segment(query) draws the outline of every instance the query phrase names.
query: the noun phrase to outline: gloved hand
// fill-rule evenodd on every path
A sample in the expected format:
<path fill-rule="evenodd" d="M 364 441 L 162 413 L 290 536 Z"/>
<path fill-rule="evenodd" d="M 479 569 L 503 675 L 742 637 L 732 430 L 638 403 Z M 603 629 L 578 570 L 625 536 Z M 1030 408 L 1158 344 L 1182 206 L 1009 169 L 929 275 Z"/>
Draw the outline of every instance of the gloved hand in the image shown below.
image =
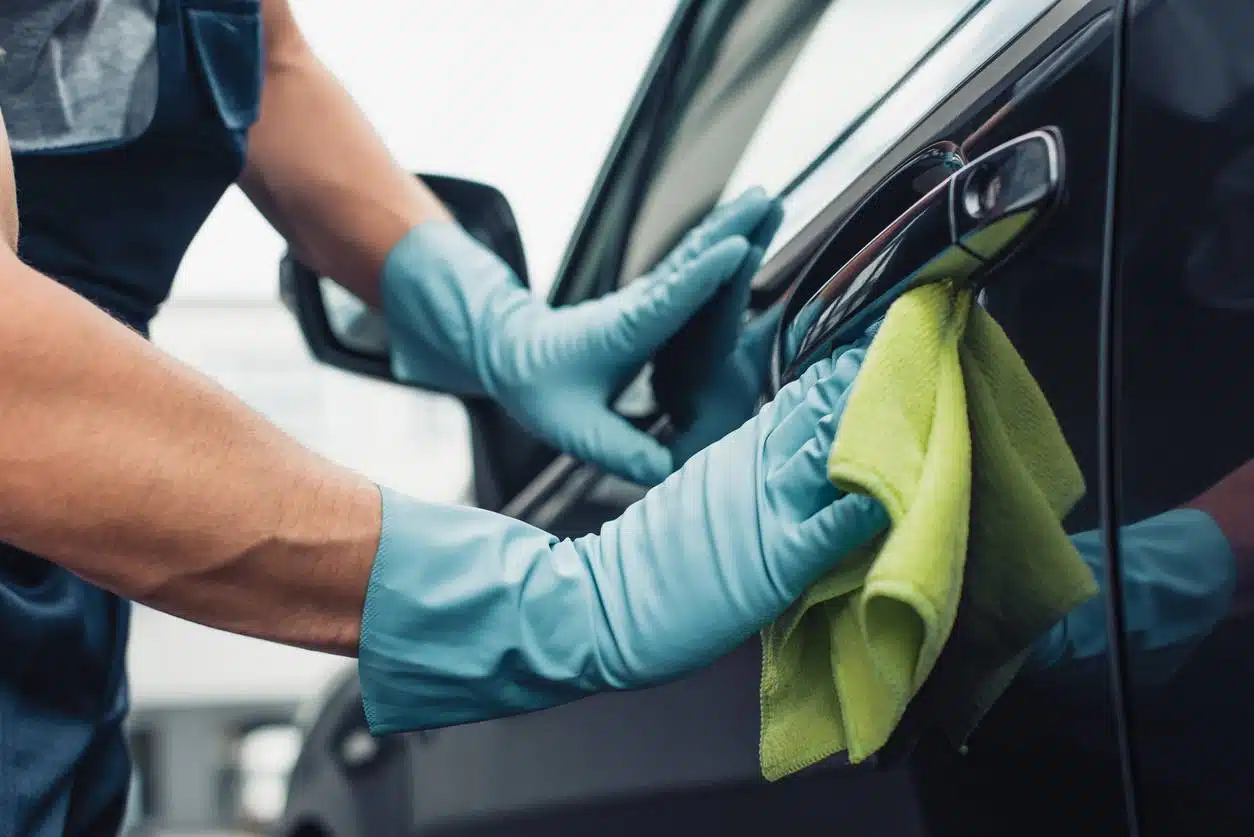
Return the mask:
<path fill-rule="evenodd" d="M 731 352 L 703 378 L 691 381 L 688 397 L 690 407 L 668 446 L 676 466 L 680 466 L 696 453 L 734 430 L 752 415 L 766 389 L 773 338 L 783 309 L 777 306 L 752 322 L 745 328 Z"/>
<path fill-rule="evenodd" d="M 1178 508 L 1121 529 L 1119 541 L 1125 610 L 1125 633 L 1131 674 L 1138 683 L 1151 686 L 1167 682 L 1227 612 L 1235 586 L 1235 560 L 1227 539 L 1211 517 L 1198 509 Z M 1105 596 L 1098 595 L 1071 612 L 1036 643 L 1027 664 L 1028 672 L 1056 668 L 1083 670 L 1102 661 L 1108 650 Z M 1105 580 L 1105 544 L 1100 529 L 1076 534 L 1070 538 L 1100 584 Z"/>
<path fill-rule="evenodd" d="M 665 681 L 704 666 L 739 645 L 788 607 L 825 571 L 887 527 L 883 507 L 865 496 L 843 496 L 827 479 L 827 459 L 847 392 L 864 356 L 859 347 L 817 364 L 736 431 L 702 452 L 595 535 L 561 541 L 527 524 L 478 509 L 428 505 L 384 490 L 383 529 L 363 615 L 358 665 L 366 717 L 375 734 L 463 723 L 543 708 L 598 691 L 637 688 Z"/>
<path fill-rule="evenodd" d="M 671 454 L 664 446 L 611 410 L 610 400 L 677 331 L 744 266 L 751 249 L 746 238 L 774 206 L 761 190 L 754 190 L 710 214 L 654 270 L 610 296 L 556 310 L 524 288 L 505 263 L 454 223 L 427 222 L 418 226 L 391 251 L 380 278 L 382 306 L 391 339 L 393 372 L 399 380 L 447 391 L 491 395 L 520 423 L 563 451 L 646 485 L 659 482 L 675 468 Z"/>
<path fill-rule="evenodd" d="M 656 354 L 652 379 L 653 391 L 661 408 L 669 415 L 675 434 L 668 445 L 676 468 L 701 449 L 736 429 L 753 414 L 766 387 L 773 339 L 783 310 L 780 304 L 745 325 L 751 294 L 751 285 L 767 248 L 784 217 L 777 201 L 771 201 L 768 211 L 757 227 L 747 234 L 751 249 L 739 272 L 672 338 Z"/>

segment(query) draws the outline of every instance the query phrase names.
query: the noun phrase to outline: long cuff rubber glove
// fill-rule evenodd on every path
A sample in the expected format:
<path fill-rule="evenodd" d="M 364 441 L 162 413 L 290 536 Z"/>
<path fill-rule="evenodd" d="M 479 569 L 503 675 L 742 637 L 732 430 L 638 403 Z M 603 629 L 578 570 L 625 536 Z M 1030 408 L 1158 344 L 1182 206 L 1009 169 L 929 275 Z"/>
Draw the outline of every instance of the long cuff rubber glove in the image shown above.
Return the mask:
<path fill-rule="evenodd" d="M 389 254 L 380 278 L 382 306 L 392 345 L 392 369 L 398 380 L 447 391 L 491 395 L 522 425 L 563 451 L 645 485 L 656 484 L 674 470 L 673 457 L 663 445 L 611 410 L 610 400 L 643 366 L 724 284 L 741 271 L 752 250 L 746 238 L 775 206 L 761 190 L 754 190 L 709 214 L 654 270 L 615 293 L 578 305 L 555 309 L 526 289 L 503 261 L 454 223 L 428 222 L 415 227 Z"/>
<path fill-rule="evenodd" d="M 1125 613 L 1125 632 L 1131 675 L 1144 686 L 1166 683 L 1229 610 L 1236 584 L 1236 567 L 1232 547 L 1216 523 L 1205 511 L 1182 507 L 1123 528 L 1119 538 Z M 1104 658 L 1108 650 L 1105 596 L 1096 596 L 1070 613 L 1036 643 L 1028 662 L 1029 671 L 1047 669 L 1084 671 Z M 1105 545 L 1101 531 L 1095 530 L 1074 535 L 1070 538 L 1100 583 L 1105 577 Z"/>
<path fill-rule="evenodd" d="M 741 644 L 792 604 L 821 574 L 886 528 L 887 515 L 879 504 L 864 496 L 842 495 L 827 480 L 827 460 L 847 391 L 863 357 L 859 348 L 815 365 L 736 431 L 701 453 L 595 535 L 561 541 L 530 525 L 479 509 L 430 505 L 384 490 L 382 535 L 366 598 L 359 651 L 359 672 L 367 721 L 375 734 L 445 726 L 541 709 L 599 691 L 632 689 L 669 680 L 706 665 Z"/>

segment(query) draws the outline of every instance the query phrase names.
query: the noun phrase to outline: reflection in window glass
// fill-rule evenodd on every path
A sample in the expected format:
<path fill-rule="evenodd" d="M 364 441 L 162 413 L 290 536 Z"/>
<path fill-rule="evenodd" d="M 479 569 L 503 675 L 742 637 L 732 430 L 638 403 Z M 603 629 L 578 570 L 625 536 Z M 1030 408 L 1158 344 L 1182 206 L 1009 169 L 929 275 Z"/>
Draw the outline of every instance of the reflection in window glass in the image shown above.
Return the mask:
<path fill-rule="evenodd" d="M 784 188 L 842 132 L 919 62 L 926 52 L 980 0 L 847 0 L 832 3 L 819 21 L 757 129 L 729 181 L 723 197 L 730 198 L 749 187 L 759 184 L 775 194 Z"/>

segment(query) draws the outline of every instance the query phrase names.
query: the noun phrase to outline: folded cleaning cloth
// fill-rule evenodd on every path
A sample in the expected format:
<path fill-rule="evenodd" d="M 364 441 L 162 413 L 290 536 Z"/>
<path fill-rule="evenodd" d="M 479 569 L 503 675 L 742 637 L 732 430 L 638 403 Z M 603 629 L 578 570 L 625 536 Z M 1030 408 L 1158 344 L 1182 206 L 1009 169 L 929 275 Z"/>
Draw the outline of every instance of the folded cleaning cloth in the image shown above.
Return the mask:
<path fill-rule="evenodd" d="M 871 495 L 883 503 L 892 521 L 888 533 L 814 584 L 806 596 L 763 632 L 760 759 L 764 778 L 775 780 L 844 750 L 855 764 L 883 748 L 928 677 L 926 720 L 962 742 L 1015 676 L 1033 642 L 1067 612 L 1098 593 L 1095 580 L 1059 523 L 1084 493 L 1083 478 L 1046 399 L 1005 334 L 966 289 L 947 282 L 921 286 L 894 302 L 871 344 L 848 401 L 829 460 L 829 475 L 841 490 Z"/>

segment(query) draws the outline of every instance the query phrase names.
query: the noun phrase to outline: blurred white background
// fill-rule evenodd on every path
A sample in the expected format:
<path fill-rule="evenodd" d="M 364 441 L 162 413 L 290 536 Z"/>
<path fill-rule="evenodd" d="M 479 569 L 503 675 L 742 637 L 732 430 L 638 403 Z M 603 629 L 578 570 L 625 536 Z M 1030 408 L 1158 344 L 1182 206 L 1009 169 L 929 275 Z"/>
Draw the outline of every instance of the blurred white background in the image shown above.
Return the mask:
<path fill-rule="evenodd" d="M 291 0 L 304 31 L 325 62 L 343 80 L 403 165 L 412 170 L 461 175 L 493 184 L 504 192 L 516 210 L 535 287 L 547 289 L 613 136 L 675 5 L 674 0 L 456 0 Z M 206 372 L 309 446 L 376 479 L 426 499 L 455 502 L 463 496 L 470 476 L 465 419 L 455 401 L 364 380 L 313 364 L 293 320 L 277 304 L 277 264 L 284 245 L 239 193 L 231 190 L 188 253 L 170 302 L 152 326 L 155 343 Z M 307 696 L 315 693 L 346 661 L 227 635 L 137 607 L 129 658 L 136 708 Z"/>

